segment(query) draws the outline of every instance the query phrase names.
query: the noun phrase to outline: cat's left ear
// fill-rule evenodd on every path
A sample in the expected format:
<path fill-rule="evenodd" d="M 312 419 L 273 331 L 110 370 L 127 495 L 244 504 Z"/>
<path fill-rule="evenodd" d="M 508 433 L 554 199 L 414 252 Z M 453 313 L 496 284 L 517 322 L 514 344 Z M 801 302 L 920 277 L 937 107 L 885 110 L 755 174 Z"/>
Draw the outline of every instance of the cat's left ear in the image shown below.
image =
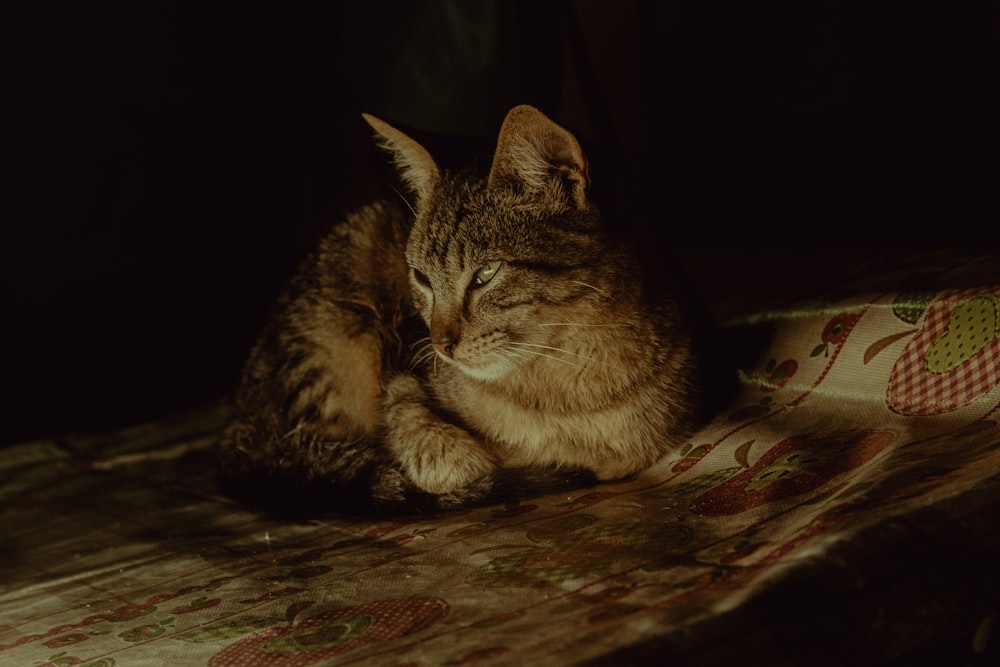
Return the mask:
<path fill-rule="evenodd" d="M 418 206 L 428 198 L 440 182 L 440 172 L 435 162 L 426 149 L 407 135 L 380 119 L 364 112 L 361 116 L 375 131 L 380 141 L 380 145 L 392 154 L 401 178 L 412 190 L 416 196 Z"/>
<path fill-rule="evenodd" d="M 547 191 L 554 185 L 564 189 L 577 207 L 584 207 L 589 180 L 587 160 L 576 138 L 567 130 L 555 123 L 539 110 L 529 105 L 520 105 L 509 111 L 501 127 L 487 187 L 493 187 L 502 182 L 512 180 L 516 182 L 528 192 L 539 193 Z"/>

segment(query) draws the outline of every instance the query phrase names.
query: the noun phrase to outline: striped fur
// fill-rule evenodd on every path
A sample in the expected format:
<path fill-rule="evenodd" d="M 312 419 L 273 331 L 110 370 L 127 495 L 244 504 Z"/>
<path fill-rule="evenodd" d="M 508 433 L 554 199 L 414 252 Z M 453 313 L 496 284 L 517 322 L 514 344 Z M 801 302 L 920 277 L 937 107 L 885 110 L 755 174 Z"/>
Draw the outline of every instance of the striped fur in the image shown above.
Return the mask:
<path fill-rule="evenodd" d="M 414 214 L 384 201 L 368 206 L 334 227 L 295 277 L 249 356 L 235 400 L 235 415 L 220 444 L 222 471 L 232 490 L 258 500 L 287 501 L 293 510 L 332 505 L 343 511 L 449 508 L 634 474 L 658 460 L 694 426 L 700 402 L 698 367 L 688 320 L 671 291 L 649 288 L 627 246 L 605 232 L 598 209 L 588 200 L 589 168 L 576 138 L 535 109 L 523 105 L 512 110 L 503 124 L 489 174 L 442 173 L 424 148 L 385 122 L 365 115 L 415 195 Z"/>

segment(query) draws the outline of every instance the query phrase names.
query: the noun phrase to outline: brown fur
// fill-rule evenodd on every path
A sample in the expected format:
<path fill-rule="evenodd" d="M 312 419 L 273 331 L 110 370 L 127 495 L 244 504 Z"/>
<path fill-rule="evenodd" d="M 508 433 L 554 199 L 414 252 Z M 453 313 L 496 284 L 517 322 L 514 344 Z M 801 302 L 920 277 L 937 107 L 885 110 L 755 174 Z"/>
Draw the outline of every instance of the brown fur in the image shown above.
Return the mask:
<path fill-rule="evenodd" d="M 414 503 L 448 508 L 502 496 L 516 480 L 560 482 L 578 470 L 604 481 L 629 476 L 654 463 L 686 436 L 699 410 L 700 385 L 689 320 L 670 291 L 649 290 L 629 249 L 604 232 L 599 211 L 588 199 L 589 169 L 577 139 L 532 107 L 519 106 L 510 111 L 501 129 L 490 173 L 483 178 L 466 173 L 442 173 L 424 147 L 377 118 L 365 116 L 415 196 L 415 218 L 384 202 L 367 207 L 333 228 L 293 281 L 251 353 L 237 396 L 235 418 L 222 439 L 222 463 L 227 479 L 248 482 L 283 480 L 292 488 L 314 488 L 317 497 L 400 509 Z"/>

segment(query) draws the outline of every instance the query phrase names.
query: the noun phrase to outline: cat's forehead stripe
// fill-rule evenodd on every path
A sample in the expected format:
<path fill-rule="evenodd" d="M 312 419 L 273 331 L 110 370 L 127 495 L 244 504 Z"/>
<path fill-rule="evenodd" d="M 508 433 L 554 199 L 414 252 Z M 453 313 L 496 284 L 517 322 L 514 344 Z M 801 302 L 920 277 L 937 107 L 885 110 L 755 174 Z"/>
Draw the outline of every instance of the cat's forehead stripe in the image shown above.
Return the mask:
<path fill-rule="evenodd" d="M 422 259 L 429 264 L 438 265 L 443 265 L 448 257 L 458 257 L 461 262 L 465 249 L 465 245 L 452 224 L 443 224 L 442 216 L 447 215 L 447 212 L 436 212 L 436 217 L 426 235 L 426 242 L 422 250 Z"/>

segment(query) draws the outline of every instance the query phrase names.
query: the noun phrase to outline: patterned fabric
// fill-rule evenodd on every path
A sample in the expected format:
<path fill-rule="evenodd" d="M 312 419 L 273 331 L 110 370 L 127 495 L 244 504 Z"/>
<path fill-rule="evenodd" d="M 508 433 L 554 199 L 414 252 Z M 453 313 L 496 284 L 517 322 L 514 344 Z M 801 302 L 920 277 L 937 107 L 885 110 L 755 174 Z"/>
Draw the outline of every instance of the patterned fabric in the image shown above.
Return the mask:
<path fill-rule="evenodd" d="M 256 515 L 216 492 L 210 457 L 226 409 L 215 407 L 110 434 L 26 443 L 4 452 L 0 472 L 3 544 L 0 554 L 0 663 L 14 665 L 421 665 L 632 664 L 645 662 L 775 664 L 826 659 L 822 664 L 872 664 L 938 654 L 944 664 L 960 664 L 989 650 L 988 630 L 998 611 L 996 559 L 1000 552 L 1000 378 L 997 287 L 986 286 L 930 293 L 877 295 L 765 313 L 744 327 L 774 327 L 766 354 L 740 373 L 744 388 L 732 404 L 667 460 L 632 480 L 507 505 L 396 520 L 349 521 L 332 517 L 294 523 Z"/>
<path fill-rule="evenodd" d="M 892 410 L 905 415 L 931 415 L 958 409 L 994 387 L 1000 380 L 1000 304 L 996 291 L 969 289 L 938 295 L 929 305 L 920 330 L 909 342 L 894 366 L 888 389 L 888 404 Z M 919 300 L 900 309 L 897 315 L 903 318 L 912 317 L 919 308 Z"/>

